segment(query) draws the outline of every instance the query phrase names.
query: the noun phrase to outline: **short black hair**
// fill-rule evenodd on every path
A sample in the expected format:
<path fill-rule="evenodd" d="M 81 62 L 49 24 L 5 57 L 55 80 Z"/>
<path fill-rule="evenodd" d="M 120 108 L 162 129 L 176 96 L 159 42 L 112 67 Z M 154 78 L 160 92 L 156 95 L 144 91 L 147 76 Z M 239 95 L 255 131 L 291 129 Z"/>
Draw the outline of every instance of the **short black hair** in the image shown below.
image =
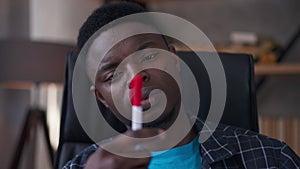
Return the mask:
<path fill-rule="evenodd" d="M 138 4 L 131 2 L 127 2 L 123 1 L 118 3 L 106 4 L 95 10 L 87 19 L 82 26 L 79 31 L 79 34 L 77 40 L 77 47 L 80 51 L 91 36 L 98 30 L 105 25 L 119 18 L 129 15 L 138 13 L 147 12 L 145 8 Z"/>

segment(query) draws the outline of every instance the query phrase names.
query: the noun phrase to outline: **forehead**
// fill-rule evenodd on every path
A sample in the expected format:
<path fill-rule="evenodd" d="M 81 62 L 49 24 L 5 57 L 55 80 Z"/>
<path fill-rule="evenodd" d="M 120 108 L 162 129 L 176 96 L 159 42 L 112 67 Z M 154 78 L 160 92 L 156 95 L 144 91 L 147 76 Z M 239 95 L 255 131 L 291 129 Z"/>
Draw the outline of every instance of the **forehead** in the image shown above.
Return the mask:
<path fill-rule="evenodd" d="M 99 64 L 103 59 L 106 53 L 108 53 L 110 49 L 124 39 L 131 37 L 140 33 L 152 33 L 159 34 L 159 31 L 153 26 L 145 24 L 140 22 L 136 22 L 130 21 L 131 22 L 126 22 L 115 25 L 112 27 L 103 31 L 94 37 L 94 41 L 91 44 L 88 50 L 87 54 L 86 63 L 88 74 L 91 79 L 94 79 Z"/>
<path fill-rule="evenodd" d="M 92 58 L 94 56 L 103 57 L 111 48 L 124 39 L 126 39 L 135 35 L 140 34 L 140 32 L 147 33 L 160 33 L 153 26 L 138 22 L 124 22 L 126 23 L 121 23 L 114 26 L 100 33 L 95 39 L 91 45 L 89 50 L 89 54 Z"/>
<path fill-rule="evenodd" d="M 128 38 L 121 41 L 113 47 L 105 54 L 104 55 L 102 62 L 105 62 L 112 59 L 119 59 L 127 56 L 137 51 L 148 48 L 152 47 L 153 48 L 161 48 L 166 45 L 161 35 L 155 34 L 139 34 L 141 35 L 136 35 Z"/>

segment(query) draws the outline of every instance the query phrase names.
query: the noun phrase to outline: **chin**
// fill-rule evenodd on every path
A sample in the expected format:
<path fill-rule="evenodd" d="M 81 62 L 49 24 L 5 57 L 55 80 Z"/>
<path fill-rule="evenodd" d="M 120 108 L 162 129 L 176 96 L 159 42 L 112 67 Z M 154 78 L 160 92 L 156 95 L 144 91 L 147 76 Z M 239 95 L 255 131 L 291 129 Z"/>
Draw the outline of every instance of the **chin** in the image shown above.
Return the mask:
<path fill-rule="evenodd" d="M 162 115 L 157 119 L 152 122 L 143 124 L 144 127 L 153 128 L 159 128 L 165 130 L 166 130 L 173 125 L 173 124 L 177 118 L 179 112 L 179 108 L 174 106 L 170 111 L 167 112 L 169 113 L 165 113 Z"/>
<path fill-rule="evenodd" d="M 143 127 L 146 128 L 159 128 L 165 130 L 166 130 L 170 127 L 171 127 L 174 122 L 176 118 L 177 117 L 172 114 L 171 114 L 167 116 L 160 117 L 152 122 L 146 123 L 143 124 Z"/>

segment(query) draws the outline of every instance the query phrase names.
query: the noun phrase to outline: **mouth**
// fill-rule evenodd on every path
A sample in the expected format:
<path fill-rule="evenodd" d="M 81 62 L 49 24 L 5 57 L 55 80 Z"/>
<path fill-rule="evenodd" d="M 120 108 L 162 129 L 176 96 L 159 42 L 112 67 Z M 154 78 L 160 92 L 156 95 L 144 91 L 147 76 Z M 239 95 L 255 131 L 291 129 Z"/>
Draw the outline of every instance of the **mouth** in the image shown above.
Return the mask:
<path fill-rule="evenodd" d="M 153 102 L 155 99 L 155 98 L 151 96 L 151 97 L 150 99 L 150 94 L 154 89 L 158 89 L 157 88 L 151 87 L 143 87 L 142 89 L 142 93 L 141 104 L 143 112 L 144 112 L 150 109 L 152 105 L 153 107 L 156 103 L 157 102 Z M 152 102 L 152 104 L 150 103 Z"/>
<path fill-rule="evenodd" d="M 146 88 L 145 90 L 143 87 L 142 94 L 142 98 L 141 105 L 143 109 L 143 111 L 146 111 L 150 109 L 151 107 L 151 105 L 149 97 L 150 93 L 153 89 Z"/>

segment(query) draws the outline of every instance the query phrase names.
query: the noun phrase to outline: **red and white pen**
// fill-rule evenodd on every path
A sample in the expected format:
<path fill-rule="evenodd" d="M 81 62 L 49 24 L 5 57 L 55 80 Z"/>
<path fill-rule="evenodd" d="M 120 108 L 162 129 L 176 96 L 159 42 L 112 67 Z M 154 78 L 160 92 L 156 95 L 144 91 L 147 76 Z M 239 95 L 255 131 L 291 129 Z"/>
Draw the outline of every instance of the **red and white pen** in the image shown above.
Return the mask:
<path fill-rule="evenodd" d="M 141 104 L 142 98 L 142 83 L 143 79 L 142 76 L 138 75 L 134 77 L 130 83 L 130 94 L 132 109 L 132 126 L 131 126 L 133 131 L 137 130 L 142 129 L 143 117 L 143 112 Z"/>

